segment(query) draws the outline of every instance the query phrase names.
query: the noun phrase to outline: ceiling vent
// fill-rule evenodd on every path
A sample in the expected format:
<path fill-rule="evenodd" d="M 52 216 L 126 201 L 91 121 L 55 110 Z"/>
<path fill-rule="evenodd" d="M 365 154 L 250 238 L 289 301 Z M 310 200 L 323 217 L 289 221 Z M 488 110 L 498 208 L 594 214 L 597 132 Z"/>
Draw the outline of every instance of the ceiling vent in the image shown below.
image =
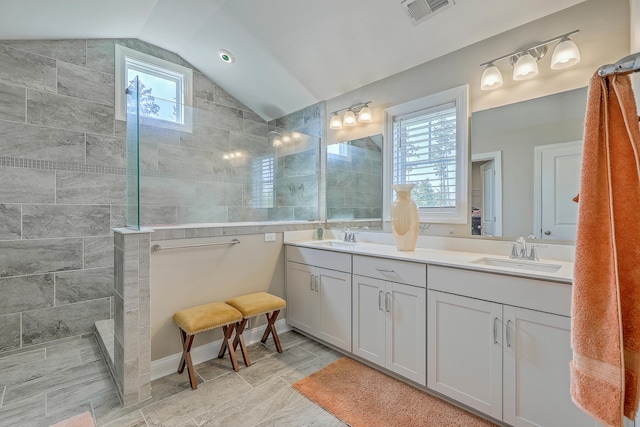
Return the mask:
<path fill-rule="evenodd" d="M 415 25 L 436 14 L 454 5 L 454 0 L 401 0 L 401 4 L 405 9 L 409 15 L 414 25 Z"/>

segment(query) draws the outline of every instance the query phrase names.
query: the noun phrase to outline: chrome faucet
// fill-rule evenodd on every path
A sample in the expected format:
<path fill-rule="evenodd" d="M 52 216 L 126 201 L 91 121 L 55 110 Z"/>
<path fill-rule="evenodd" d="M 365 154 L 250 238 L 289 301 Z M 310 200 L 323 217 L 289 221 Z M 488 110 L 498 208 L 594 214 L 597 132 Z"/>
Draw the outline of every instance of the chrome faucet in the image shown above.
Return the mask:
<path fill-rule="evenodd" d="M 523 236 L 519 236 L 517 240 L 516 239 L 516 243 L 520 245 L 519 256 L 521 258 L 527 258 L 527 244 L 526 240 Z"/>
<path fill-rule="evenodd" d="M 539 261 L 536 249 L 536 245 L 531 245 L 530 253 L 527 249 L 527 241 L 523 236 L 519 236 L 513 244 L 511 253 L 509 257 L 511 259 L 527 259 L 533 261 Z M 527 238 L 536 238 L 531 233 Z"/>
<path fill-rule="evenodd" d="M 343 230 L 344 234 L 344 238 L 343 241 L 345 242 L 352 243 L 356 243 L 356 239 L 355 232 L 351 232 L 349 228 L 345 227 Z"/>

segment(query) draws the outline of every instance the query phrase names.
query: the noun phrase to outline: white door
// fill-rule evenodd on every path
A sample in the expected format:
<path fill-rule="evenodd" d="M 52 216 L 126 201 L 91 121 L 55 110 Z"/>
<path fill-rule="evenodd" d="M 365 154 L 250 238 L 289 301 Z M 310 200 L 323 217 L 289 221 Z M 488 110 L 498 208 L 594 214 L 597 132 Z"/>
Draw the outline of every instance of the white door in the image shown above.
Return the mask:
<path fill-rule="evenodd" d="M 386 289 L 384 281 L 377 279 L 353 275 L 353 310 L 352 314 L 353 342 L 353 353 L 371 362 L 384 367 L 386 354 L 385 347 L 385 293 Z"/>
<path fill-rule="evenodd" d="M 495 161 L 484 162 L 481 166 L 482 186 L 483 205 L 482 208 L 482 235 L 491 236 L 496 236 L 496 221 L 495 196 Z"/>
<path fill-rule="evenodd" d="M 290 325 L 310 334 L 314 334 L 315 324 L 314 320 L 315 314 L 315 267 L 288 261 L 287 266 L 287 273 L 286 277 L 287 291 L 287 323 Z"/>
<path fill-rule="evenodd" d="M 428 387 L 497 419 L 502 419 L 502 305 L 496 303 L 429 290 L 427 314 L 428 341 L 427 374 Z"/>
<path fill-rule="evenodd" d="M 539 212 L 535 212 L 540 217 L 540 228 L 535 231 L 539 238 L 558 240 L 575 240 L 578 209 L 578 204 L 572 200 L 579 192 L 582 152 L 582 141 L 569 142 L 536 147 L 536 156 L 540 158 L 539 178 Z"/>
<path fill-rule="evenodd" d="M 582 426 L 596 426 L 595 421 L 589 417 L 572 402 L 569 391 L 570 383 L 570 372 L 569 363 L 572 357 L 570 345 L 570 318 L 557 315 L 509 306 L 504 306 L 505 333 L 504 340 L 504 422 L 517 427 L 534 427 L 538 426 L 553 427 Z"/>
<path fill-rule="evenodd" d="M 386 282 L 386 367 L 392 371 L 422 385 L 426 385 L 426 289 L 392 282 Z"/>
<path fill-rule="evenodd" d="M 319 268 L 316 275 L 317 285 L 315 289 L 316 293 L 316 336 L 321 339 L 342 349 L 351 352 L 351 274 Z"/>

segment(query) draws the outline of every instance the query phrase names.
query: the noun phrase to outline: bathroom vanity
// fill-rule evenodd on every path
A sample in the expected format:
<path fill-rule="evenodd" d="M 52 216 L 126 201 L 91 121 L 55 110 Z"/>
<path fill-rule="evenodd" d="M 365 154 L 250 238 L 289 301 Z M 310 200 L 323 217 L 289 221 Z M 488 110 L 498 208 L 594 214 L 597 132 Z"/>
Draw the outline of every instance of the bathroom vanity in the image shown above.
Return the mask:
<path fill-rule="evenodd" d="M 411 252 L 399 252 L 392 245 L 333 241 L 288 242 L 286 247 L 288 319 L 289 325 L 372 365 L 408 380 L 419 388 L 439 394 L 506 424 L 516 426 L 594 426 L 599 425 L 572 403 L 569 392 L 571 350 L 570 345 L 570 313 L 573 264 L 569 262 L 512 260 L 507 257 L 474 253 L 419 248 Z"/>

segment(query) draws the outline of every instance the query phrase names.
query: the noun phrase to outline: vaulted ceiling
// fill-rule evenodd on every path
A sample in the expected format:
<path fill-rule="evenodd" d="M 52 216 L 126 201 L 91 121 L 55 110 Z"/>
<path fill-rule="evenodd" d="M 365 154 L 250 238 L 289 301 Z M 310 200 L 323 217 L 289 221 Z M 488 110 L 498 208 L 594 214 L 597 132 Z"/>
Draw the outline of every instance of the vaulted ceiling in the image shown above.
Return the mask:
<path fill-rule="evenodd" d="M 508 30 L 582 2 L 583 0 L 456 0 L 452 6 L 414 26 L 399 0 L 165 0 L 34 0 L 28 1 L 0 0 L 0 39 L 137 38 L 177 53 L 266 120 L 279 117 L 320 101 L 329 99 Z M 219 48 L 234 53 L 236 63 L 224 64 L 218 57 Z"/>

